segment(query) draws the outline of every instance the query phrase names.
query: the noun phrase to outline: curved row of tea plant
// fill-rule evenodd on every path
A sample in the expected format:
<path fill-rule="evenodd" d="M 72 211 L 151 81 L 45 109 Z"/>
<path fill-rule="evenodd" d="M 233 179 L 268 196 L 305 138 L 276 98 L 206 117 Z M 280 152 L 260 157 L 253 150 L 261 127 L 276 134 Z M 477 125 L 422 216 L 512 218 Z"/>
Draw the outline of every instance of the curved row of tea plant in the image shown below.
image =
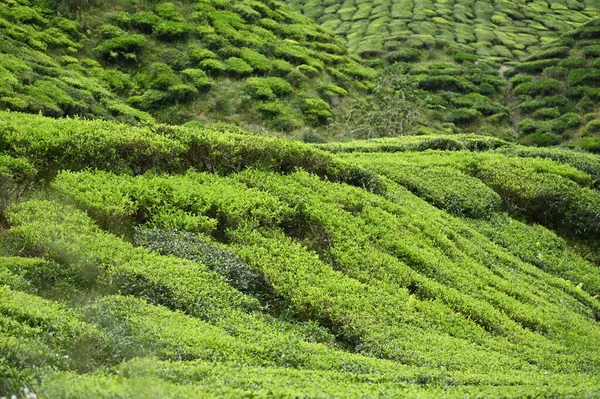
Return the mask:
<path fill-rule="evenodd" d="M 510 60 L 521 57 L 535 47 L 553 40 L 562 33 L 580 25 L 598 15 L 598 4 L 593 1 L 562 0 L 558 1 L 524 1 L 518 0 L 493 2 L 479 0 L 475 1 L 455 0 L 446 1 L 380 0 L 373 2 L 358 0 L 348 0 L 336 3 L 324 0 L 288 0 L 289 4 L 346 39 L 350 52 L 366 58 L 418 58 L 429 50 L 435 54 L 442 50 L 498 60 Z"/>
<path fill-rule="evenodd" d="M 0 1 L 0 79 L 0 109 L 38 113 L 55 117 L 75 115 L 106 119 L 152 122 L 151 114 L 160 121 L 178 124 L 196 120 L 209 121 L 227 121 L 245 125 L 261 124 L 273 130 L 290 132 L 307 125 L 316 126 L 330 123 L 344 96 L 367 89 L 376 72 L 348 56 L 343 43 L 329 32 L 283 3 L 275 0 L 266 2 L 239 0 L 234 3 L 201 1 L 179 3 L 163 2 L 156 4 L 117 2 L 109 4 L 90 2 L 77 6 L 77 15 L 67 12 L 60 1 Z"/>
<path fill-rule="evenodd" d="M 507 71 L 515 98 L 516 115 L 519 133 L 525 143 L 543 146 L 556 144 L 569 139 L 577 139 L 570 145 L 593 152 L 600 152 L 600 111 L 597 105 L 600 95 L 600 76 L 598 72 L 600 61 L 600 20 L 596 19 L 580 28 L 561 36 Z"/>
<path fill-rule="evenodd" d="M 4 194 L 0 215 L 0 396 L 77 397 L 240 397 L 369 397 L 557 396 L 594 397 L 598 392 L 600 284 L 596 265 L 583 257 L 568 234 L 597 235 L 593 214 L 584 225 L 580 216 L 596 211 L 598 157 L 564 150 L 528 149 L 491 138 L 464 136 L 413 137 L 322 146 L 331 153 L 307 145 L 254 136 L 233 128 L 131 127 L 111 122 L 64 119 L 0 112 L 0 188 Z M 540 207 L 569 242 L 541 226 L 518 221 L 502 211 L 510 204 L 518 204 L 513 213 L 535 219 Z"/>

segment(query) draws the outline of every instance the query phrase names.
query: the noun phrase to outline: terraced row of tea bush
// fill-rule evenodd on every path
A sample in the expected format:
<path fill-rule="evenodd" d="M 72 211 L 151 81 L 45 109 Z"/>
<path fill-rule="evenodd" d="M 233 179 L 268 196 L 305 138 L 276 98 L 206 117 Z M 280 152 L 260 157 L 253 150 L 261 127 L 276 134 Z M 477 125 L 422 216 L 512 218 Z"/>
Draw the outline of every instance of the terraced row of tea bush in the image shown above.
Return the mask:
<path fill-rule="evenodd" d="M 121 99 L 109 82 L 121 82 L 125 80 L 120 74 L 103 69 L 95 60 L 81 57 L 84 35 L 76 21 L 49 13 L 46 9 L 32 6 L 29 1 L 12 1 L 2 0 L 0 4 L 0 109 L 38 113 L 55 117 L 77 115 L 81 116 L 120 120 L 134 123 L 138 121 L 150 122 L 154 119 L 148 114 L 131 106 Z"/>
<path fill-rule="evenodd" d="M 436 59 L 440 52 L 465 53 L 493 60 L 509 60 L 518 59 L 538 46 L 550 42 L 562 34 L 598 16 L 598 4 L 594 1 L 563 0 L 555 1 L 538 0 L 534 1 L 517 0 L 503 1 L 467 0 L 434 1 L 390 0 L 365 1 L 361 0 L 347 0 L 339 3 L 326 0 L 288 0 L 289 4 L 346 39 L 350 53 L 366 58 L 381 59 L 388 57 L 407 56 L 418 57 L 420 53 L 433 52 Z"/>
<path fill-rule="evenodd" d="M 87 5 L 71 5 L 80 12 L 65 15 L 79 20 L 56 16 L 64 14 L 63 2 L 4 1 L 0 2 L 2 22 L 0 33 L 7 39 L 2 42 L 2 98 L 0 106 L 4 109 L 42 113 L 49 116 L 77 115 L 107 119 L 116 117 L 149 121 L 151 114 L 160 121 L 178 124 L 196 120 L 207 122 L 222 121 L 267 127 L 272 130 L 289 132 L 307 126 L 320 126 L 330 122 L 345 97 L 367 89 L 376 72 L 348 56 L 343 42 L 282 2 L 243 0 L 216 3 L 211 1 L 134 3 L 123 1 L 110 3 L 92 2 Z"/>
<path fill-rule="evenodd" d="M 600 379 L 600 312 L 598 267 L 567 239 L 599 235 L 600 213 L 596 156 L 563 150 L 530 150 L 491 138 L 463 136 L 414 137 L 343 145 L 349 152 L 339 155 L 302 144 L 252 136 L 237 130 L 159 126 L 131 127 L 110 122 L 64 119 L 0 112 L 0 186 L 2 194 L 0 233 L 0 396 L 77 397 L 450 397 L 597 396 Z"/>
<path fill-rule="evenodd" d="M 513 134 L 510 124 L 510 113 L 508 108 L 503 105 L 506 97 L 506 82 L 498 73 L 499 64 L 482 61 L 475 57 L 463 58 L 454 56 L 454 60 L 447 62 L 414 62 L 404 64 L 404 72 L 427 99 L 429 110 L 424 118 L 422 132 L 428 132 L 426 128 L 431 128 L 449 133 L 468 132 L 474 132 L 504 138 L 512 138 Z"/>
<path fill-rule="evenodd" d="M 600 62 L 600 20 L 595 20 L 578 29 L 565 34 L 555 41 L 542 47 L 540 51 L 535 53 L 508 71 L 507 76 L 511 77 L 511 90 L 516 100 L 516 116 L 519 120 L 518 129 L 525 142 L 538 145 L 553 145 L 569 139 L 577 139 L 572 145 L 594 152 L 600 151 L 600 120 L 598 102 L 600 98 L 600 82 L 598 69 Z"/>

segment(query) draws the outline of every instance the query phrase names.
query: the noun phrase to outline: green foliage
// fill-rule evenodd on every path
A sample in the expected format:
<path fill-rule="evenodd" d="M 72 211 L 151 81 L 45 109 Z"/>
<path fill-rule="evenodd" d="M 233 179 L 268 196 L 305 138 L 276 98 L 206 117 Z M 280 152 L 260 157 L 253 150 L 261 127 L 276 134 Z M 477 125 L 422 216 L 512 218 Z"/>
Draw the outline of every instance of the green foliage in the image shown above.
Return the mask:
<path fill-rule="evenodd" d="M 203 70 L 190 68 L 191 69 L 184 69 L 181 73 L 189 79 L 194 85 L 197 89 L 201 90 L 205 90 L 211 88 L 214 84 L 214 80 L 208 77 L 208 76 Z"/>
<path fill-rule="evenodd" d="M 303 115 L 305 119 L 309 124 L 314 125 L 320 125 L 327 124 L 333 115 L 330 108 L 329 104 L 320 98 L 312 97 L 305 97 L 301 102 L 300 106 Z"/>
<path fill-rule="evenodd" d="M 318 147 L 334 153 L 355 152 L 400 152 L 413 151 L 417 152 L 432 149 L 454 151 L 458 150 L 475 151 L 485 151 L 508 146 L 508 143 L 497 138 L 482 136 L 463 134 L 457 134 L 455 135 L 435 135 L 413 136 L 401 136 L 393 138 L 382 138 L 367 140 L 356 140 L 343 143 L 339 142 L 326 144 Z"/>
<path fill-rule="evenodd" d="M 127 36 L 118 36 L 107 40 L 97 47 L 94 50 L 106 58 L 113 58 L 115 59 L 119 57 L 128 58 L 130 54 L 141 52 L 146 44 L 146 39 L 141 35 L 129 35 Z"/>
<path fill-rule="evenodd" d="M 180 9 L 177 6 L 170 2 L 163 2 L 158 4 L 154 8 L 154 13 L 160 17 L 168 20 L 175 21 L 183 21 L 184 19 Z"/>
<path fill-rule="evenodd" d="M 574 69 L 569 75 L 568 79 L 568 83 L 573 86 L 576 86 L 584 84 L 588 85 L 594 85 L 600 83 L 600 73 L 595 69 Z"/>
<path fill-rule="evenodd" d="M 593 153 L 600 154 L 600 138 L 596 137 L 584 137 L 580 139 L 573 141 L 570 145 L 575 148 L 578 148 Z"/>
<path fill-rule="evenodd" d="M 415 62 L 419 60 L 421 56 L 421 52 L 419 50 L 412 48 L 403 49 L 388 53 L 386 56 L 386 60 L 390 63 L 401 62 Z"/>
<path fill-rule="evenodd" d="M 331 103 L 334 98 L 340 98 L 344 97 L 348 95 L 348 91 L 334 84 L 331 83 L 319 86 L 318 90 L 322 98 L 330 102 Z"/>
<path fill-rule="evenodd" d="M 210 269 L 221 275 L 231 285 L 240 291 L 263 299 L 270 294 L 270 288 L 268 283 L 261 274 L 251 268 L 232 252 L 222 248 L 203 237 L 184 231 L 154 229 L 137 229 L 134 238 L 136 244 L 158 252 L 164 255 L 174 255 L 180 258 L 187 259 L 204 264 Z"/>
<path fill-rule="evenodd" d="M 140 32 L 148 34 L 153 33 L 161 22 L 161 18 L 155 14 L 151 12 L 140 11 L 136 13 L 131 16 L 131 25 Z"/>
<path fill-rule="evenodd" d="M 478 93 L 469 93 L 469 94 L 453 98 L 452 103 L 460 107 L 475 109 L 485 115 L 491 115 L 496 114 L 504 110 L 502 106 L 497 103 L 493 102 L 490 98 L 485 96 Z"/>
<path fill-rule="evenodd" d="M 30 7 L 12 3 L 2 6 L 3 23 L 0 28 L 7 39 L 0 47 L 0 56 L 10 55 L 24 64 L 16 67 L 13 60 L 0 60 L 0 108 L 55 116 L 80 116 L 122 120 L 133 123 L 152 118 L 141 109 L 149 112 L 160 121 L 175 123 L 194 119 L 209 122 L 223 119 L 240 124 L 273 128 L 273 120 L 266 114 L 254 112 L 243 99 L 243 78 L 281 76 L 315 97 L 319 95 L 318 86 L 324 83 L 340 83 L 352 96 L 367 88 L 376 72 L 348 57 L 344 46 L 333 35 L 282 3 L 264 4 L 253 2 L 188 4 L 173 2 L 153 2 L 134 5 L 129 1 L 119 2 L 110 5 L 95 1 L 78 5 L 62 1 L 60 5 L 43 1 Z M 296 92 L 280 100 L 287 111 L 280 116 L 290 122 L 282 124 L 293 130 L 303 127 L 300 92 Z M 157 62 L 165 63 L 174 70 L 176 76 L 169 85 L 154 86 L 148 78 Z M 205 92 L 213 82 L 204 78 L 198 71 L 189 76 L 189 69 L 203 70 L 218 84 L 222 85 L 224 90 Z M 103 60 L 103 64 L 79 64 L 78 58 L 95 57 Z M 224 105 L 225 92 L 237 99 Z M 348 71 L 342 82 L 337 81 L 342 71 Z M 78 19 L 80 23 L 57 15 Z M 117 74 L 124 75 L 126 79 L 116 78 Z"/>
<path fill-rule="evenodd" d="M 32 183 L 37 173 L 36 169 L 24 158 L 16 158 L 6 155 L 0 154 L 0 214 L 10 203 L 18 200 L 25 191 L 29 188 L 29 184 Z"/>
<path fill-rule="evenodd" d="M 157 36 L 163 40 L 174 41 L 183 39 L 191 32 L 191 28 L 188 24 L 180 22 L 168 21 L 163 21 L 154 27 L 154 30 Z"/>
<path fill-rule="evenodd" d="M 4 123 L 0 130 L 0 143 L 6 143 L 6 147 L 19 146 L 9 155 L 24 157 L 37 169 L 44 172 L 41 176 L 50 180 L 58 170 L 80 170 L 89 168 L 138 174 L 153 170 L 176 173 L 190 168 L 224 174 L 240 171 L 250 166 L 287 173 L 299 167 L 333 181 L 342 181 L 375 191 L 382 190 L 381 184 L 375 175 L 341 161 L 327 153 L 296 142 L 286 142 L 266 137 L 248 135 L 228 128 L 223 130 L 205 128 L 195 129 L 157 125 L 133 128 L 127 125 L 101 121 L 71 120 L 59 120 L 16 113 L 0 112 L 1 119 Z"/>
<path fill-rule="evenodd" d="M 373 88 L 371 96 L 354 101 L 347 123 L 347 128 L 353 136 L 366 137 L 394 136 L 410 133 L 415 127 L 423 111 L 428 105 L 428 98 L 419 93 L 415 84 L 404 73 L 403 67 L 390 67 L 383 72 L 377 80 Z"/>
<path fill-rule="evenodd" d="M 273 67 L 271 61 L 267 57 L 260 53 L 254 50 L 248 48 L 244 48 L 240 51 L 240 55 L 243 60 L 249 64 L 252 68 L 258 72 L 266 72 L 270 71 Z"/>
<path fill-rule="evenodd" d="M 227 71 L 235 76 L 245 76 L 253 72 L 254 68 L 247 63 L 247 62 L 240 58 L 236 57 L 230 57 L 224 63 Z"/>
<path fill-rule="evenodd" d="M 596 240 L 600 233 L 599 157 L 569 150 L 518 146 L 495 138 L 464 134 L 413 136 L 319 145 L 331 153 L 301 143 L 260 136 L 223 124 L 208 128 L 195 123 L 188 128 L 159 125 L 136 126 L 75 118 L 55 120 L 40 116 L 0 112 L 0 162 L 13 177 L 22 169 L 26 181 L 46 181 L 33 187 L 32 198 L 53 198 L 15 203 L 4 214 L 0 235 L 0 395 L 26 395 L 22 388 L 51 397 L 229 397 L 252 396 L 260 397 L 475 396 L 593 396 L 597 395 L 600 303 L 597 266 L 579 254 L 584 239 Z M 138 81 L 140 85 L 172 88 L 171 79 L 192 78 L 160 63 Z M 273 121 L 291 115 L 287 104 L 280 99 L 258 102 Z M 457 101 L 486 102 L 483 97 L 466 95 Z M 540 99 L 545 108 L 563 99 Z M 576 117 L 566 114 L 564 125 Z"/>
<path fill-rule="evenodd" d="M 561 82 L 554 79 L 548 78 L 543 78 L 530 82 L 522 83 L 515 87 L 514 91 L 516 95 L 525 96 L 531 96 L 533 97 L 543 95 L 552 95 L 558 93 L 562 88 Z"/>
<path fill-rule="evenodd" d="M 593 120 L 587 123 L 586 128 L 585 128 L 588 133 L 595 134 L 600 133 L 600 120 Z"/>
<path fill-rule="evenodd" d="M 521 142 L 526 145 L 529 145 L 541 147 L 553 146 L 557 145 L 561 142 L 561 138 L 556 134 L 548 132 L 537 132 L 529 134 L 522 138 Z M 523 132 L 527 132 L 529 130 L 522 129 Z M 536 130 L 535 128 L 530 130 L 532 131 Z"/>
<path fill-rule="evenodd" d="M 206 70 L 210 73 L 217 74 L 221 73 L 227 70 L 227 65 L 221 61 L 216 59 L 209 58 L 201 61 L 199 65 L 202 69 Z"/>
<path fill-rule="evenodd" d="M 459 108 L 452 111 L 449 118 L 451 121 L 457 124 L 469 124 L 477 121 L 483 115 L 477 109 L 467 108 Z"/>

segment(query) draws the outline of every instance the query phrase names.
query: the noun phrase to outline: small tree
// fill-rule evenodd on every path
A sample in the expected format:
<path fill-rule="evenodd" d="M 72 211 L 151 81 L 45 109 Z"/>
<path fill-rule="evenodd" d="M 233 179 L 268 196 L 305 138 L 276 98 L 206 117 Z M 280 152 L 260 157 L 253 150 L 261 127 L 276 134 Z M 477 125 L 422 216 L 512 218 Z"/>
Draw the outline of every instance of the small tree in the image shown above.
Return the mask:
<path fill-rule="evenodd" d="M 400 64 L 395 64 L 383 70 L 375 82 L 370 95 L 356 100 L 352 105 L 346 124 L 346 128 L 352 135 L 368 138 L 411 134 L 423 113 L 425 109 L 429 106 L 430 100 L 428 96 L 417 89 L 416 84 L 406 74 L 405 68 Z"/>

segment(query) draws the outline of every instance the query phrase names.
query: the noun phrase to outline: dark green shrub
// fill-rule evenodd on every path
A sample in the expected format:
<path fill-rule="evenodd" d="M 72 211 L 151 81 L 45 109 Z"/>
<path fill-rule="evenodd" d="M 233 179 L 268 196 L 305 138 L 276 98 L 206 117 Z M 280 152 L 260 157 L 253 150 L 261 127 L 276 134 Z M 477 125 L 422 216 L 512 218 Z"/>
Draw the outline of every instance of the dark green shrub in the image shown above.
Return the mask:
<path fill-rule="evenodd" d="M 568 83 L 573 86 L 584 85 L 582 86 L 596 85 L 600 85 L 600 70 L 594 69 L 575 69 L 569 74 L 568 79 Z"/>
<path fill-rule="evenodd" d="M 363 66 L 357 63 L 352 63 L 340 69 L 346 75 L 353 77 L 357 79 L 369 80 L 374 79 L 378 76 L 377 72 L 373 69 L 365 66 Z"/>
<path fill-rule="evenodd" d="M 131 16 L 131 24 L 134 28 L 143 33 L 150 34 L 154 32 L 159 24 L 162 22 L 162 19 L 153 13 L 141 11 L 136 13 Z"/>
<path fill-rule="evenodd" d="M 320 72 L 314 67 L 309 65 L 303 64 L 297 67 L 298 71 L 304 75 L 310 78 L 314 78 L 320 75 Z"/>
<path fill-rule="evenodd" d="M 170 86 L 169 86 L 167 90 L 169 94 L 169 97 L 177 102 L 187 102 L 193 100 L 199 93 L 197 88 L 193 85 L 180 83 Z"/>
<path fill-rule="evenodd" d="M 25 6 L 18 5 L 10 9 L 12 18 L 18 22 L 26 24 L 45 25 L 46 21 L 37 11 L 32 8 Z"/>
<path fill-rule="evenodd" d="M 565 58 L 559 62 L 559 66 L 569 69 L 571 69 L 582 68 L 586 66 L 586 60 L 582 58 Z"/>
<path fill-rule="evenodd" d="M 481 118 L 482 114 L 478 110 L 469 108 L 459 108 L 450 112 L 449 120 L 456 124 L 460 124 L 461 125 L 473 123 L 477 121 Z"/>
<path fill-rule="evenodd" d="M 567 128 L 578 128 L 582 123 L 582 119 L 578 114 L 574 113 L 566 113 L 559 117 L 566 124 Z"/>
<path fill-rule="evenodd" d="M 477 90 L 476 86 L 467 80 L 461 77 L 444 75 L 437 75 L 432 76 L 421 76 L 417 78 L 418 87 L 425 90 L 438 91 L 447 91 L 462 92 L 464 93 Z"/>
<path fill-rule="evenodd" d="M 189 50 L 189 56 L 192 61 L 198 63 L 206 59 L 217 59 L 218 57 L 213 51 L 197 46 L 191 46 Z"/>
<path fill-rule="evenodd" d="M 226 70 L 230 73 L 236 76 L 244 76 L 252 73 L 254 70 L 247 62 L 240 58 L 236 57 L 229 57 L 225 62 Z"/>
<path fill-rule="evenodd" d="M 518 128 L 519 132 L 523 135 L 526 135 L 535 132 L 537 128 L 535 122 L 530 119 L 524 119 L 519 122 Z"/>
<path fill-rule="evenodd" d="M 554 96 L 550 96 L 542 98 L 542 103 L 547 107 L 558 107 L 561 111 L 561 113 L 566 112 L 572 111 L 573 107 L 571 101 L 563 95 L 556 95 Z"/>
<path fill-rule="evenodd" d="M 567 78 L 568 74 L 568 69 L 563 67 L 553 66 L 552 66 L 545 69 L 544 68 L 543 74 L 545 77 L 557 79 L 564 80 Z"/>
<path fill-rule="evenodd" d="M 28 101 L 20 97 L 5 96 L 0 98 L 0 105 L 2 108 L 14 111 L 24 111 L 28 109 L 29 105 Z"/>
<path fill-rule="evenodd" d="M 240 15 L 246 20 L 250 22 L 256 21 L 257 20 L 261 18 L 261 13 L 255 10 L 250 6 L 245 4 L 240 3 L 236 3 L 232 8 L 236 13 Z"/>
<path fill-rule="evenodd" d="M 167 21 L 162 21 L 155 26 L 155 32 L 158 37 L 163 40 L 171 41 L 180 40 L 186 37 L 191 31 L 191 26 L 186 23 L 181 22 Z"/>
<path fill-rule="evenodd" d="M 320 98 L 312 97 L 308 97 L 301 100 L 300 107 L 303 115 L 305 119 L 309 124 L 314 125 L 320 125 L 327 124 L 333 115 L 329 104 Z"/>
<path fill-rule="evenodd" d="M 271 61 L 267 57 L 260 53 L 254 50 L 247 48 L 243 48 L 240 52 L 240 57 L 250 65 L 255 71 L 260 72 L 266 72 L 270 71 L 273 67 Z"/>
<path fill-rule="evenodd" d="M 575 147 L 593 153 L 600 154 L 600 137 L 585 137 L 577 140 L 569 144 Z"/>
<path fill-rule="evenodd" d="M 214 84 L 213 79 L 209 78 L 203 70 L 199 69 L 184 69 L 181 73 L 188 78 L 195 87 L 201 90 L 205 89 L 206 90 L 211 88 Z"/>
<path fill-rule="evenodd" d="M 160 17 L 168 20 L 180 22 L 184 21 L 184 18 L 180 10 L 177 6 L 172 3 L 167 2 L 157 4 L 154 8 L 154 13 Z"/>
<path fill-rule="evenodd" d="M 166 230 L 155 228 L 137 228 L 134 237 L 135 245 L 146 247 L 163 255 L 172 255 L 204 264 L 211 270 L 216 272 L 224 278 L 226 282 L 238 290 L 257 297 L 262 298 L 272 293 L 272 289 L 261 273 L 251 268 L 232 252 L 224 249 L 211 242 L 199 235 L 184 231 Z"/>
<path fill-rule="evenodd" d="M 241 50 L 239 47 L 232 45 L 226 45 L 221 47 L 218 51 L 219 56 L 222 58 L 226 59 L 232 57 L 239 57 L 241 54 Z"/>
<path fill-rule="evenodd" d="M 151 89 L 146 91 L 141 95 L 131 96 L 127 101 L 133 106 L 140 109 L 145 110 L 150 110 L 165 103 L 168 98 L 168 94 L 166 91 Z"/>
<path fill-rule="evenodd" d="M 592 134 L 596 134 L 600 133 L 600 120 L 590 120 L 592 121 L 588 122 L 585 128 L 588 133 Z"/>
<path fill-rule="evenodd" d="M 272 120 L 272 127 L 278 131 L 285 132 L 291 132 L 298 129 L 303 127 L 304 123 L 302 119 L 296 115 L 291 113 L 283 113 L 277 116 Z"/>
<path fill-rule="evenodd" d="M 181 83 L 178 77 L 170 66 L 164 63 L 154 63 L 149 67 L 150 77 L 150 87 L 157 89 L 165 90 L 169 87 Z"/>
<path fill-rule="evenodd" d="M 216 59 L 206 59 L 202 61 L 201 61 L 199 65 L 202 69 L 210 73 L 214 74 L 218 74 L 223 72 L 227 70 L 227 66 L 221 61 Z"/>
<path fill-rule="evenodd" d="M 502 112 L 495 114 L 488 117 L 486 119 L 487 122 L 493 124 L 493 125 L 497 125 L 506 123 L 510 120 L 510 116 L 508 112 Z"/>
<path fill-rule="evenodd" d="M 300 46 L 296 44 L 293 41 L 285 40 L 284 41 L 277 43 L 275 49 L 275 54 L 279 57 L 284 59 L 296 65 L 304 63 L 308 63 L 311 58 L 306 48 Z"/>
<path fill-rule="evenodd" d="M 326 143 L 326 141 L 322 136 L 317 133 L 313 131 L 309 131 L 309 132 L 304 133 L 302 137 L 302 141 L 306 143 Z"/>
<path fill-rule="evenodd" d="M 543 78 L 531 82 L 523 83 L 515 87 L 514 91 L 516 95 L 523 96 L 530 96 L 534 97 L 540 95 L 544 95 L 544 96 L 556 94 L 562 90 L 563 86 L 561 82 L 554 79 L 547 78 Z"/>
<path fill-rule="evenodd" d="M 597 27 L 590 24 L 579 29 L 572 33 L 572 37 L 577 40 L 598 39 L 600 39 L 600 29 Z"/>
<path fill-rule="evenodd" d="M 260 102 L 257 108 L 261 114 L 264 119 L 272 119 L 286 112 L 286 108 L 284 104 L 283 104 L 278 101 L 270 101 L 266 102 Z M 263 97 L 266 98 L 273 98 L 271 97 Z"/>
<path fill-rule="evenodd" d="M 536 146 L 541 147 L 545 147 L 549 146 L 558 145 L 562 140 L 558 135 L 551 133 L 544 133 L 539 132 L 531 134 L 524 137 L 521 141 L 523 144 Z"/>
<path fill-rule="evenodd" d="M 161 62 L 165 63 L 177 71 L 180 71 L 184 69 L 192 67 L 192 61 L 190 57 L 186 52 L 182 51 L 177 48 L 168 48 L 160 53 L 160 58 Z"/>
<path fill-rule="evenodd" d="M 453 104 L 459 107 L 468 108 L 472 108 L 480 112 L 485 115 L 490 115 L 498 113 L 504 109 L 500 104 L 493 102 L 490 98 L 485 96 L 478 93 L 468 93 L 470 94 L 463 95 L 456 97 L 451 100 Z"/>
<path fill-rule="evenodd" d="M 280 76 L 285 76 L 291 72 L 292 72 L 293 68 L 292 64 L 284 60 L 278 59 L 274 59 L 276 60 L 271 60 L 271 61 L 273 68 L 273 72 Z"/>
<path fill-rule="evenodd" d="M 146 44 L 146 39 L 141 35 L 125 35 L 112 38 L 105 41 L 100 45 L 95 48 L 95 51 L 105 58 L 112 58 L 123 57 L 127 58 L 127 54 L 133 54 L 141 52 L 144 48 Z"/>
<path fill-rule="evenodd" d="M 585 57 L 588 58 L 596 58 L 600 57 L 600 45 L 593 45 L 589 46 L 583 47 L 582 51 L 583 51 Z"/>
<path fill-rule="evenodd" d="M 318 91 L 322 98 L 330 102 L 333 98 L 338 97 L 344 97 L 348 95 L 348 92 L 344 89 L 332 83 L 327 84 L 318 86 Z"/>
<path fill-rule="evenodd" d="M 478 58 L 475 54 L 461 52 L 453 55 L 453 59 L 455 62 L 462 63 L 468 63 L 475 62 L 479 59 Z"/>
<path fill-rule="evenodd" d="M 544 60 L 531 61 L 527 62 L 523 62 L 517 65 L 514 69 L 515 72 L 520 73 L 524 73 L 533 74 L 541 72 L 548 67 L 553 66 L 559 61 L 556 59 L 542 59 Z"/>
<path fill-rule="evenodd" d="M 560 47 L 556 47 L 541 51 L 533 55 L 526 60 L 528 61 L 541 60 L 548 59 L 565 58 L 569 56 L 571 48 L 566 46 L 562 46 Z"/>
<path fill-rule="evenodd" d="M 598 102 L 600 101 L 600 87 L 594 87 L 584 86 L 582 87 L 583 91 L 583 95 L 590 97 L 593 101 Z M 594 85 L 598 86 L 598 83 L 594 83 Z"/>
<path fill-rule="evenodd" d="M 554 107 L 556 108 L 543 108 L 536 110 L 533 114 L 534 119 L 539 119 L 546 120 L 558 118 L 560 116 L 560 112 L 558 108 Z"/>
<path fill-rule="evenodd" d="M 295 87 L 298 88 L 304 85 L 309 80 L 307 76 L 305 75 L 296 67 L 291 72 L 287 74 L 285 78 Z"/>
<path fill-rule="evenodd" d="M 513 77 L 508 81 L 514 86 L 517 86 L 523 83 L 527 83 L 532 81 L 533 80 L 532 76 L 528 75 L 517 75 Z"/>
<path fill-rule="evenodd" d="M 125 34 L 125 31 L 119 27 L 111 24 L 103 24 L 100 28 L 100 32 L 103 38 L 105 39 L 109 39 L 120 36 Z"/>
<path fill-rule="evenodd" d="M 540 108 L 544 107 L 545 103 L 543 101 L 537 100 L 529 100 L 521 103 L 516 107 L 521 111 L 525 113 L 531 113 Z"/>
<path fill-rule="evenodd" d="M 278 96 L 284 96 L 293 92 L 293 88 L 286 80 L 276 77 L 258 78 L 254 77 L 246 80 L 245 90 L 252 98 L 261 99 L 272 99 Z"/>
<path fill-rule="evenodd" d="M 406 48 L 399 50 L 388 53 L 385 57 L 387 62 L 391 63 L 402 62 L 415 62 L 419 60 L 421 56 L 422 51 L 412 48 Z"/>
<path fill-rule="evenodd" d="M 11 203 L 18 200 L 24 192 L 28 190 L 29 184 L 33 182 L 37 172 L 35 168 L 24 158 L 16 158 L 6 155 L 0 154 L 0 214 Z"/>
<path fill-rule="evenodd" d="M 128 13 L 123 11 L 117 11 L 119 12 L 114 12 L 110 13 L 106 16 L 106 20 L 111 24 L 113 24 L 124 29 L 128 28 L 131 22 L 131 14 Z"/>

